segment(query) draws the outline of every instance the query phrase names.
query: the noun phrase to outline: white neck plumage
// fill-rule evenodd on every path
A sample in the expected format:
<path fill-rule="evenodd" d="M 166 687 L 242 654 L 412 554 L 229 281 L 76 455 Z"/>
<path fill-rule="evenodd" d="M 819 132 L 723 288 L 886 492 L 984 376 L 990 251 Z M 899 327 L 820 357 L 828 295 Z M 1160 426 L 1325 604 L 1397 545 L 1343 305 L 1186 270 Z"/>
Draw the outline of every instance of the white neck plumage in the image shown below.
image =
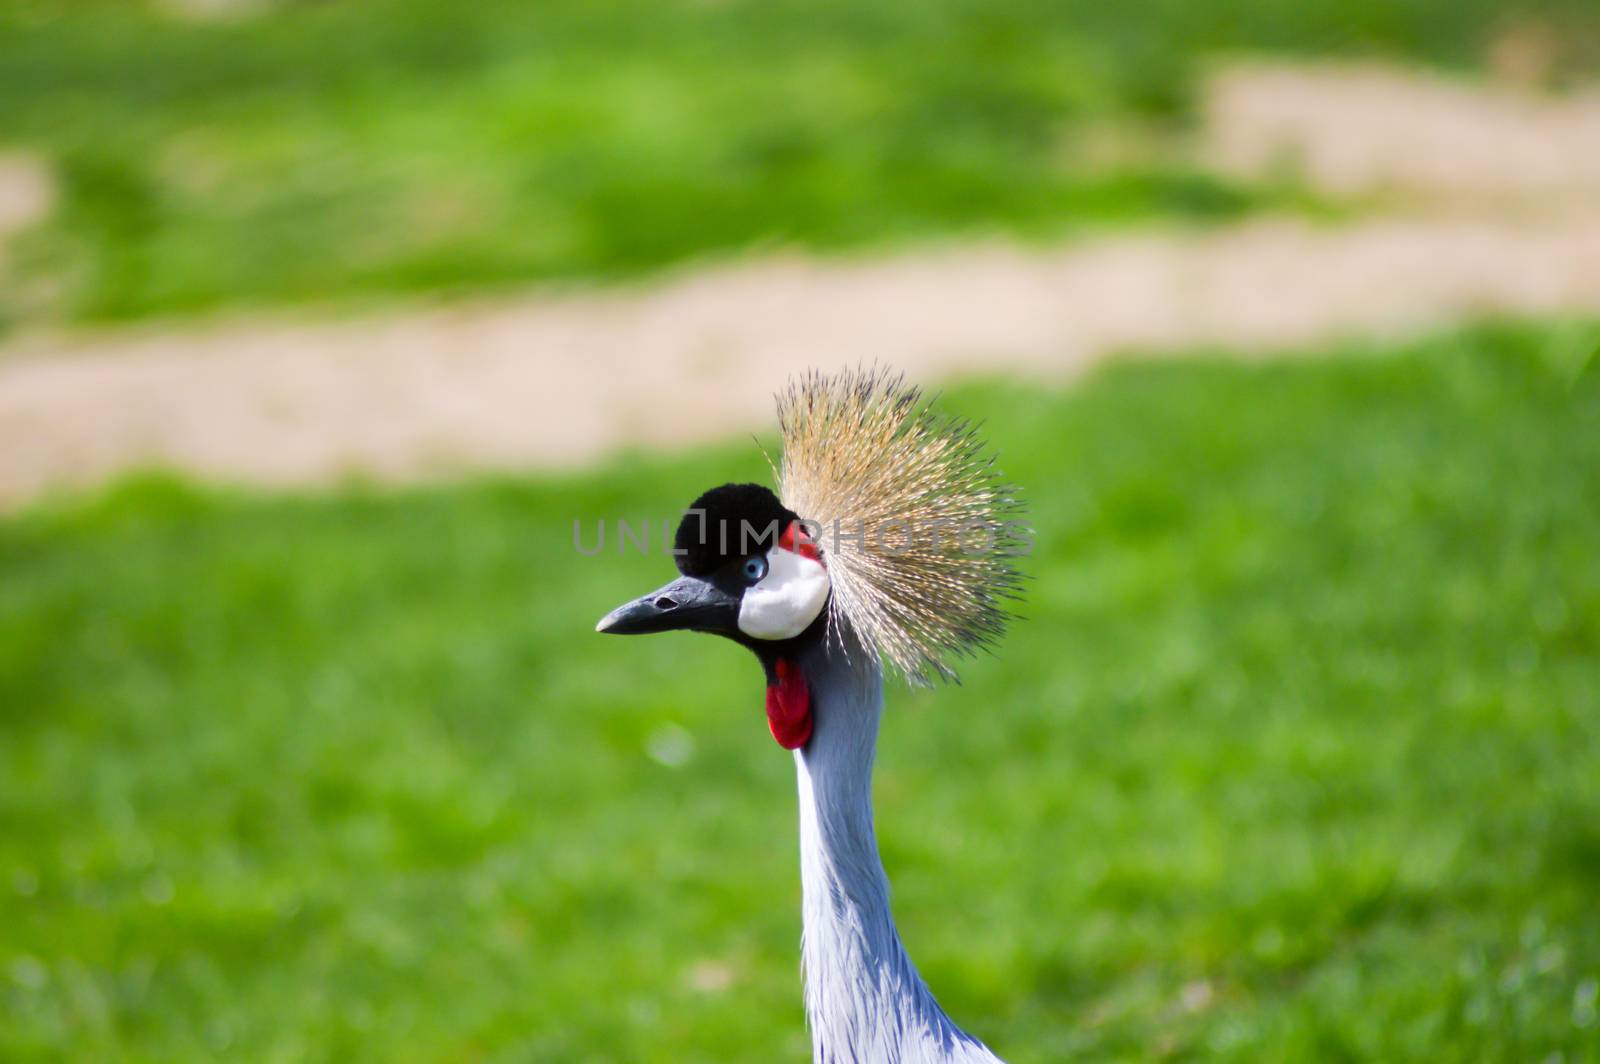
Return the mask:
<path fill-rule="evenodd" d="M 816 1064 L 919 1064 L 937 1062 L 1000 1063 L 983 1045 L 950 1022 L 922 980 L 904 948 L 890 913 L 889 887 L 874 837 L 871 785 L 876 743 L 883 702 L 883 682 L 877 659 L 857 645 L 847 648 L 826 640 L 801 662 L 812 696 L 814 730 L 808 745 L 795 752 L 799 791 L 805 996 Z"/>

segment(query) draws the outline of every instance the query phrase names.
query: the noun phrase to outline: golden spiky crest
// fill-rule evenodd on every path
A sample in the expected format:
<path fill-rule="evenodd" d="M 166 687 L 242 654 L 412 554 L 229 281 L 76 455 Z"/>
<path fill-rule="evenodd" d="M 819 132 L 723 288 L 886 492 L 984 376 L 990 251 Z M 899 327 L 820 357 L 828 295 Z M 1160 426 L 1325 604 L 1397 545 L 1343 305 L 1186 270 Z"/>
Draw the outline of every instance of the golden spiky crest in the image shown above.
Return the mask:
<path fill-rule="evenodd" d="M 992 645 L 1005 630 L 1007 601 L 1016 597 L 1021 578 L 1015 562 L 1032 541 L 1015 488 L 1004 481 L 973 424 L 937 414 L 902 374 L 875 365 L 827 376 L 814 370 L 791 380 L 777 398 L 783 442 L 779 498 L 806 521 L 822 546 L 831 581 L 830 631 L 846 623 L 862 641 L 915 683 L 956 678 L 950 660 Z"/>

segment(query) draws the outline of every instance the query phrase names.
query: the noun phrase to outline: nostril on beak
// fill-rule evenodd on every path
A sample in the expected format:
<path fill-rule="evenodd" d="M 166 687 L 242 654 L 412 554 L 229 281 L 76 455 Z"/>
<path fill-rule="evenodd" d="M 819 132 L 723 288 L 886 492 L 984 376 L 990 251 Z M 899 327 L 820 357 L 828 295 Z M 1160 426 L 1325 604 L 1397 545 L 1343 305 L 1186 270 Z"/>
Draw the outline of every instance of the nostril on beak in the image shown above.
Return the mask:
<path fill-rule="evenodd" d="M 664 595 L 657 598 L 654 602 L 656 608 L 663 611 L 669 611 L 677 608 L 678 602 L 670 596 Z"/>

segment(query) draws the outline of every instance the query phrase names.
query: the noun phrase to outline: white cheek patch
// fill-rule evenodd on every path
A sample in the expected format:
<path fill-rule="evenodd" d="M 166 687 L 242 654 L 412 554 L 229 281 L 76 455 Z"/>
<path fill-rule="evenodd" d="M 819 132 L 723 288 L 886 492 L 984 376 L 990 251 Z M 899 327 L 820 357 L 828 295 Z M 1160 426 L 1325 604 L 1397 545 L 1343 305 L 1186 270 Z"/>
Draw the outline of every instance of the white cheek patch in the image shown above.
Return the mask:
<path fill-rule="evenodd" d="M 799 635 L 817 618 L 827 600 L 830 584 L 826 568 L 818 561 L 781 548 L 775 548 L 767 553 L 768 571 L 763 579 L 745 591 L 740 608 L 737 627 L 746 635 L 763 640 L 783 640 Z"/>

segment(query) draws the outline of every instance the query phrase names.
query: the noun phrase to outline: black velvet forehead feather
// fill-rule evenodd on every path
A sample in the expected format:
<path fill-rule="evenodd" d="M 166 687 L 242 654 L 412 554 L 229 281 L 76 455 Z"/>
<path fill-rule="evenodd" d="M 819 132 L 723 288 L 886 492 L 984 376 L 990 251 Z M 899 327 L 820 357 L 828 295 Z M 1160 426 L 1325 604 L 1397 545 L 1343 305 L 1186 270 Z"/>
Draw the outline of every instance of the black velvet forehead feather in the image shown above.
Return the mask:
<path fill-rule="evenodd" d="M 678 526 L 675 539 L 676 563 L 683 575 L 703 576 L 713 572 L 729 559 L 752 553 L 763 553 L 776 545 L 776 538 L 797 515 L 783 506 L 772 491 L 758 484 L 723 484 L 706 492 L 696 499 Z"/>

